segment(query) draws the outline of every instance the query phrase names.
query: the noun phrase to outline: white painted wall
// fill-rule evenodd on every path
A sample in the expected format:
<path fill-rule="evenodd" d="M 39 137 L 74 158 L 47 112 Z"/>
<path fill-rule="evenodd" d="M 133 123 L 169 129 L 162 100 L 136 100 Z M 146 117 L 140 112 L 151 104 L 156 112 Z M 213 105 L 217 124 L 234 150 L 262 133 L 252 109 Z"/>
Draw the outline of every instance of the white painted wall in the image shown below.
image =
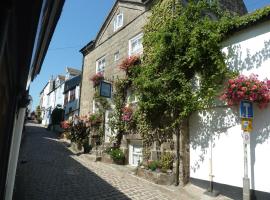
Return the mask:
<path fill-rule="evenodd" d="M 232 108 L 220 107 L 204 111 L 199 112 L 193 114 L 190 119 L 190 167 L 191 177 L 199 179 L 208 180 L 209 176 L 211 148 L 211 135 L 213 139 L 212 152 L 213 169 L 214 181 L 219 183 L 242 187 L 243 169 L 243 140 L 241 136 L 241 128 L 239 122 L 239 115 L 237 107 Z M 224 52 L 228 55 L 233 55 L 228 61 L 228 67 L 240 70 L 242 74 L 248 75 L 252 73 L 258 74 L 260 79 L 270 78 L 270 22 L 266 22 L 249 28 L 234 35 L 224 42 Z M 270 105 L 265 109 L 261 110 L 255 105 L 254 116 L 254 127 L 251 134 L 249 168 L 249 176 L 251 179 L 251 188 L 257 190 L 270 193 L 270 173 L 268 172 L 270 168 L 270 158 L 269 154 L 270 150 Z"/>
<path fill-rule="evenodd" d="M 57 88 L 56 87 L 55 93 L 56 97 L 55 98 L 55 105 L 56 107 L 59 103 L 62 107 L 63 109 L 64 101 L 64 93 L 63 95 L 64 89 L 64 83 L 62 84 Z"/>
<path fill-rule="evenodd" d="M 42 112 L 43 110 L 42 117 L 43 117 L 42 122 L 43 125 L 47 125 L 49 120 L 48 119 L 48 112 L 49 102 L 50 100 L 48 95 L 50 88 L 50 82 L 49 82 L 44 89 L 42 99 L 43 97 L 42 106 Z"/>

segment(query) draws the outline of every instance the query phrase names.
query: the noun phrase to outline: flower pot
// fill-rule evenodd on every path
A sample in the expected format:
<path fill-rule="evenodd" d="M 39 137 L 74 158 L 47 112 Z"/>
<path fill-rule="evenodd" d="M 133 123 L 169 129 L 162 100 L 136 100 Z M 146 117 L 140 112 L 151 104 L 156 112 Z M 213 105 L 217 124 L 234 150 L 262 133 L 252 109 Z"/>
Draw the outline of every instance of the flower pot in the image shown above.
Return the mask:
<path fill-rule="evenodd" d="M 85 143 L 84 145 L 83 143 L 84 153 L 88 153 L 92 150 L 92 146 L 87 143 Z"/>

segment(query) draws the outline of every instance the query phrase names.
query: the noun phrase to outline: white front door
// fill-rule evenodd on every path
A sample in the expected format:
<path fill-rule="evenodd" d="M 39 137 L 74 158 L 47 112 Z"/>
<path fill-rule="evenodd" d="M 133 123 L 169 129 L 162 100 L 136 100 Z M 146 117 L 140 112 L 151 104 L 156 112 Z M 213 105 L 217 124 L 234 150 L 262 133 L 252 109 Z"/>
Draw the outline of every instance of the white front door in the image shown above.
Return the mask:
<path fill-rule="evenodd" d="M 138 166 L 138 163 L 142 161 L 143 157 L 142 156 L 142 146 L 133 144 L 130 144 L 129 147 L 129 164 L 133 166 Z"/>

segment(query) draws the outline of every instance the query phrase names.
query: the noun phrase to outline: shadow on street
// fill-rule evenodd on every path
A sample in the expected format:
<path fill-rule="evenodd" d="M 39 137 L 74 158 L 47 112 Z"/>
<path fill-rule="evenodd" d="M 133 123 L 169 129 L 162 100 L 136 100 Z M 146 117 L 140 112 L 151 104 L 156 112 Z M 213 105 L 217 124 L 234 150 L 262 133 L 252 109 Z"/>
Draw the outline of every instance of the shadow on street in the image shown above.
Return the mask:
<path fill-rule="evenodd" d="M 25 132 L 23 141 L 21 145 L 15 183 L 13 200 L 79 200 L 96 199 L 130 199 L 118 190 L 102 179 L 93 172 L 83 166 L 71 157 L 73 154 L 62 144 L 57 141 L 57 136 L 56 134 L 34 124 L 28 124 Z"/>

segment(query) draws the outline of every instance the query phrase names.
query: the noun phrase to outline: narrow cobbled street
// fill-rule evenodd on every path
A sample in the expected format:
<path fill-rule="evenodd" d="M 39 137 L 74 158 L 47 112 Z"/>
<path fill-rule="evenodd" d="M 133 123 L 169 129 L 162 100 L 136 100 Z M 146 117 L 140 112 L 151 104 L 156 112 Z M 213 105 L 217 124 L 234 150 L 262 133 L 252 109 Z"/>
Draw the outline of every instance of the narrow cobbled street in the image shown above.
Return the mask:
<path fill-rule="evenodd" d="M 116 168 L 111 165 L 98 162 L 94 162 L 87 159 L 85 155 L 77 155 L 72 153 L 66 146 L 63 141 L 59 140 L 56 134 L 48 131 L 44 128 L 34 124 L 27 124 L 21 147 L 16 176 L 15 187 L 14 200 L 64 200 L 111 199 L 150 199 L 156 199 L 160 200 L 167 199 L 192 199 L 185 194 L 180 194 L 175 196 L 175 191 L 171 192 L 161 187 L 137 178 L 133 175 Z"/>

